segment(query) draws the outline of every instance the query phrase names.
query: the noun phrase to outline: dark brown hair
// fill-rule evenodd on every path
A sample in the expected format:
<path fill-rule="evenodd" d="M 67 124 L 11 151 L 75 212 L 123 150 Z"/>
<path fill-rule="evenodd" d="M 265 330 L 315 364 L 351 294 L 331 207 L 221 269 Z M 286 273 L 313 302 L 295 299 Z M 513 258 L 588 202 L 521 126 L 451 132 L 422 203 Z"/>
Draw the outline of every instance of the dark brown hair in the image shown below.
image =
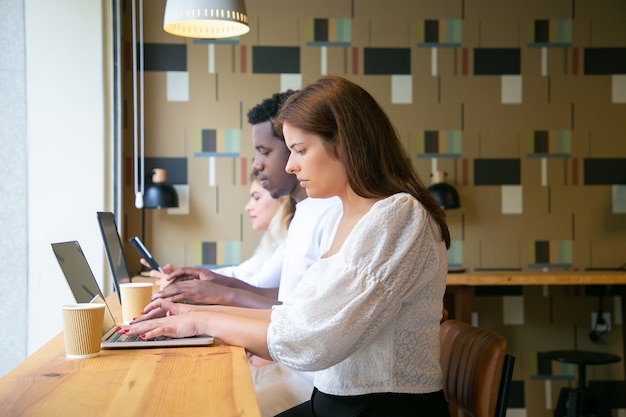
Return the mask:
<path fill-rule="evenodd" d="M 365 198 L 384 198 L 400 192 L 405 192 L 415 197 L 426 209 L 440 226 L 442 237 L 449 249 L 450 243 L 450 236 L 445 217 L 445 212 L 420 181 L 410 159 L 403 146 L 394 127 L 386 114 L 372 96 L 360 86 L 344 78 L 337 76 L 326 76 L 300 90 L 287 99 L 273 120 L 277 134 L 282 135 L 282 125 L 286 123 L 295 127 L 321 136 L 334 151 L 334 155 L 341 159 L 346 168 L 349 184 L 356 194 Z"/>

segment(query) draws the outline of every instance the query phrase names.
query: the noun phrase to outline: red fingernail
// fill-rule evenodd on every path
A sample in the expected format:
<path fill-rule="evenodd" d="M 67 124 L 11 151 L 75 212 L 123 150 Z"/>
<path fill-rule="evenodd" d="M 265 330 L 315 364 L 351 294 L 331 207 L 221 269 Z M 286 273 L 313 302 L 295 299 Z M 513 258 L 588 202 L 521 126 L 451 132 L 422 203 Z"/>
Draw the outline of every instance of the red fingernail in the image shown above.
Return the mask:
<path fill-rule="evenodd" d="M 174 314 L 170 311 L 169 311 L 165 314 L 168 316 L 172 316 Z"/>
<path fill-rule="evenodd" d="M 119 331 L 123 329 L 121 327 L 117 327 L 116 330 L 116 331 L 120 332 Z"/>
<path fill-rule="evenodd" d="M 131 330 L 129 328 L 125 328 L 123 331 L 125 333 L 127 333 Z"/>
<path fill-rule="evenodd" d="M 144 339 L 146 338 L 146 334 L 144 334 L 140 335 L 141 338 Z"/>

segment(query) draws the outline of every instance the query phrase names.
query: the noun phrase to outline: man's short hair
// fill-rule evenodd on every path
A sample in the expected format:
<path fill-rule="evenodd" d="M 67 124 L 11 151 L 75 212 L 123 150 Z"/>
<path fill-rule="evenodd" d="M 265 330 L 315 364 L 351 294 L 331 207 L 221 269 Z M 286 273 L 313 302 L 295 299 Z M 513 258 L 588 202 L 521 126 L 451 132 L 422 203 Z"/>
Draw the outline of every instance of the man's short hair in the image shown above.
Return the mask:
<path fill-rule="evenodd" d="M 269 121 L 277 115 L 281 106 L 287 98 L 297 91 L 292 90 L 288 90 L 284 92 L 272 94 L 272 97 L 266 99 L 249 110 L 247 114 L 248 122 L 252 125 L 263 123 Z M 274 131 L 272 122 L 272 133 L 278 138 L 282 139 L 282 137 L 278 136 Z"/>

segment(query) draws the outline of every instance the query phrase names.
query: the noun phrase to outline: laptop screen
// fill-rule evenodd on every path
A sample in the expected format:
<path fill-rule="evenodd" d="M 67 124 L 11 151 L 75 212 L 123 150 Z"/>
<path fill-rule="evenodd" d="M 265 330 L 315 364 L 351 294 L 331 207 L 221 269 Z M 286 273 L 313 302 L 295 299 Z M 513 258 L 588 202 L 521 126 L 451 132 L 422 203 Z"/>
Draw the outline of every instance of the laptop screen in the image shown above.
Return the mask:
<path fill-rule="evenodd" d="M 112 271 L 114 285 L 119 298 L 120 291 L 119 284 L 124 283 L 131 282 L 131 278 L 124 253 L 123 248 L 116 224 L 114 214 L 110 212 L 97 212 L 97 216 L 109 265 Z"/>
<path fill-rule="evenodd" d="M 94 302 L 106 304 L 104 297 L 99 287 L 91 269 L 78 242 L 74 241 L 54 243 L 51 245 L 60 266 L 77 303 L 89 303 Z M 105 312 L 103 333 L 116 323 L 107 305 Z"/>
<path fill-rule="evenodd" d="M 198 336 L 182 338 L 174 338 L 160 337 L 153 339 L 143 339 L 131 340 L 136 337 L 127 337 L 116 332 L 116 324 L 112 313 L 104 298 L 81 248 L 77 241 L 52 243 L 52 247 L 61 268 L 77 302 L 83 303 L 101 303 L 105 305 L 105 313 L 103 321 L 103 335 L 102 348 L 136 348 L 159 347 L 194 346 L 208 346 L 214 342 L 214 338 L 210 336 Z"/>

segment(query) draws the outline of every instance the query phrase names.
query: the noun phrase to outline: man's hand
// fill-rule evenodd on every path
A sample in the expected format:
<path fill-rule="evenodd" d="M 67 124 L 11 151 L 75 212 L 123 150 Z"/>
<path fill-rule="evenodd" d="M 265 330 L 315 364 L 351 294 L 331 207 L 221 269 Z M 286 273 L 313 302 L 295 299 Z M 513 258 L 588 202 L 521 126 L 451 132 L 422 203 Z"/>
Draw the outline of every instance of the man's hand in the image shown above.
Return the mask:
<path fill-rule="evenodd" d="M 222 276 L 211 271 L 207 269 L 196 267 L 186 267 L 184 268 L 180 268 L 173 271 L 166 277 L 167 281 L 175 281 L 196 280 L 194 279 L 201 280 L 214 281 L 223 278 Z"/>
<path fill-rule="evenodd" d="M 162 299 L 170 301 L 175 303 L 180 302 L 191 302 L 203 304 L 224 304 L 224 300 L 228 297 L 229 288 L 212 282 L 208 280 L 192 279 L 180 280 L 172 282 L 160 291 L 152 295 L 152 300 Z"/>
<path fill-rule="evenodd" d="M 230 286 L 218 284 L 216 281 L 200 279 L 178 280 L 171 283 L 152 296 L 152 300 L 161 299 L 173 302 L 189 302 L 208 305 L 216 305 L 235 306 L 266 309 L 278 303 L 277 298 L 278 288 L 257 288 L 244 283 L 236 279 L 223 277 L 215 275 L 233 283 Z"/>

